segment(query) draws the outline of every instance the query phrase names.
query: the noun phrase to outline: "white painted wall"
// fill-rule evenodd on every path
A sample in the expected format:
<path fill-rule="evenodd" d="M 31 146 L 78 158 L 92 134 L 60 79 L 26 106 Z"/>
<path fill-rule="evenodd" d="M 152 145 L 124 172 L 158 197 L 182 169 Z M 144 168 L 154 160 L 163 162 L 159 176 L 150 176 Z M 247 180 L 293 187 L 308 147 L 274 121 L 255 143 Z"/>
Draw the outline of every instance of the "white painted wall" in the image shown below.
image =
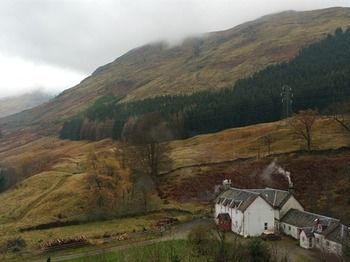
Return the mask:
<path fill-rule="evenodd" d="M 232 228 L 231 226 L 232 231 L 238 234 L 243 235 L 243 214 L 240 210 L 236 209 L 232 209 L 231 214 L 230 213 L 232 220 Z"/>
<path fill-rule="evenodd" d="M 323 243 L 322 241 L 323 246 L 323 250 L 325 250 L 327 252 L 335 254 L 339 256 L 343 255 L 342 254 L 342 245 L 338 243 L 328 240 L 323 238 Z"/>
<path fill-rule="evenodd" d="M 280 231 L 281 229 L 283 233 L 292 237 L 296 239 L 299 239 L 298 232 L 298 228 L 292 225 L 285 223 L 281 223 Z"/>
<path fill-rule="evenodd" d="M 217 217 L 220 212 L 221 209 L 221 205 L 220 205 L 216 203 L 215 206 L 214 218 L 217 223 Z"/>
<path fill-rule="evenodd" d="M 221 205 L 222 204 L 215 204 L 215 215 L 214 213 L 215 219 L 216 219 L 219 214 L 222 213 L 229 213 L 229 208 Z"/>
<path fill-rule="evenodd" d="M 304 209 L 301 205 L 295 198 L 293 195 L 286 201 L 286 202 L 282 207 L 279 212 L 279 217 L 276 219 L 279 219 L 283 217 L 289 210 L 293 208 L 302 211 L 304 211 Z"/>
<path fill-rule="evenodd" d="M 231 229 L 234 232 L 238 234 L 243 235 L 243 213 L 239 210 L 237 208 L 233 208 L 225 207 L 220 204 L 215 204 L 215 215 L 214 213 L 216 223 L 218 222 L 216 219 L 217 216 L 221 213 L 228 213 L 231 219 L 232 224 Z"/>
<path fill-rule="evenodd" d="M 261 235 L 265 231 L 264 227 L 264 223 L 268 224 L 267 231 L 274 231 L 274 209 L 264 200 L 260 197 L 257 197 L 253 203 L 245 210 L 243 220 L 243 231 L 244 229 L 243 236 L 256 236 Z"/>
<path fill-rule="evenodd" d="M 325 252 L 329 252 L 335 254 L 339 256 L 341 256 L 342 252 L 342 245 L 339 243 L 338 243 L 325 239 L 323 235 L 316 233 L 315 234 L 315 247 Z M 318 242 L 317 240 L 318 238 Z"/>
<path fill-rule="evenodd" d="M 323 243 L 324 239 L 323 235 L 315 233 L 314 232 L 315 238 L 315 247 L 319 249 L 322 249 L 323 247 Z"/>
<path fill-rule="evenodd" d="M 307 249 L 313 248 L 314 244 L 314 238 L 310 238 L 306 236 L 306 235 L 303 230 L 300 234 L 300 242 L 299 242 L 301 247 Z M 310 247 L 310 243 L 311 241 L 311 245 Z"/>

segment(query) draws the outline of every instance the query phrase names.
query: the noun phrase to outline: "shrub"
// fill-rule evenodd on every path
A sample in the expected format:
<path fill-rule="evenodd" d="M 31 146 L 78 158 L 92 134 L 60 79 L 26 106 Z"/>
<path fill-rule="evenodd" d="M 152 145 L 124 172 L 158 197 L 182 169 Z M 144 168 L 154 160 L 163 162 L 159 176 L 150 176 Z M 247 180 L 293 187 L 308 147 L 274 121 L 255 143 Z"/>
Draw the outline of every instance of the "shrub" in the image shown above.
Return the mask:
<path fill-rule="evenodd" d="M 249 241 L 248 246 L 248 248 L 251 259 L 251 261 L 258 262 L 267 262 L 271 260 L 271 254 L 269 248 L 264 244 L 260 238 L 253 238 Z"/>
<path fill-rule="evenodd" d="M 1 251 L 4 252 L 9 252 L 7 251 L 13 252 L 17 252 L 21 251 L 25 246 L 26 248 L 26 243 L 24 239 L 21 237 L 15 237 L 17 238 L 12 238 L 7 240 L 1 247 Z"/>
<path fill-rule="evenodd" d="M 209 254 L 210 250 L 211 242 L 213 242 L 212 236 L 209 229 L 204 226 L 200 225 L 191 230 L 188 236 L 188 242 L 194 254 L 198 256 L 204 256 Z"/>

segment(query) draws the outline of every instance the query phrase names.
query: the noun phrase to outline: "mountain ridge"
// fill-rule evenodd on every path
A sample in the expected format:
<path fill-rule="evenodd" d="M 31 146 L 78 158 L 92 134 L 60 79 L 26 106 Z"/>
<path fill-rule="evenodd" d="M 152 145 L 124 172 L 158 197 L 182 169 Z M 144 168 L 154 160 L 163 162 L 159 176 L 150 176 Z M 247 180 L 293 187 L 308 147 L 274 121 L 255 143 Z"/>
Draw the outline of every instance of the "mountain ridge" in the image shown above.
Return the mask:
<path fill-rule="evenodd" d="M 52 98 L 52 95 L 48 93 L 44 92 L 40 90 L 37 90 L 32 92 L 19 95 L 0 98 L 0 118 L 4 117 L 21 112 L 22 111 L 27 110 L 47 102 Z"/>
<path fill-rule="evenodd" d="M 40 122 L 40 131 L 44 125 L 46 131 L 51 134 L 56 133 L 63 121 L 84 110 L 98 98 L 107 94 L 111 94 L 124 97 L 124 101 L 138 100 L 156 96 L 182 94 L 190 94 L 194 92 L 205 90 L 216 90 L 233 85 L 239 79 L 247 77 L 269 65 L 286 61 L 294 57 L 301 48 L 322 39 L 339 27 L 344 28 L 350 24 L 350 8 L 329 8 L 319 10 L 302 12 L 290 11 L 264 16 L 260 18 L 223 31 L 207 33 L 200 37 L 194 37 L 188 38 L 179 46 L 170 47 L 163 43 L 149 44 L 133 49 L 110 63 L 96 69 L 93 74 L 85 79 L 78 85 L 65 91 L 44 106 L 40 106 L 20 114 L 0 120 L 0 125 L 7 129 L 22 128 L 26 126 L 37 127 Z"/>

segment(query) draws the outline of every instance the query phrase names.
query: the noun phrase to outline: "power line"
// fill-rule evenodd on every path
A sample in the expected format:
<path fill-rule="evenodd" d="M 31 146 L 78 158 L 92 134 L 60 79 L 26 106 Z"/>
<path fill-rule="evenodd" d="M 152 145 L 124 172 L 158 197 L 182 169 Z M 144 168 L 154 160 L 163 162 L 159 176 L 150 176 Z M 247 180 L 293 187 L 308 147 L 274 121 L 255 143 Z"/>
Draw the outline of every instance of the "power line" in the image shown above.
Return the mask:
<path fill-rule="evenodd" d="M 292 101 L 293 96 L 292 89 L 291 87 L 287 85 L 283 85 L 282 88 L 281 94 L 280 94 L 282 98 L 282 119 L 290 117 L 292 114 L 292 105 L 293 99 Z"/>

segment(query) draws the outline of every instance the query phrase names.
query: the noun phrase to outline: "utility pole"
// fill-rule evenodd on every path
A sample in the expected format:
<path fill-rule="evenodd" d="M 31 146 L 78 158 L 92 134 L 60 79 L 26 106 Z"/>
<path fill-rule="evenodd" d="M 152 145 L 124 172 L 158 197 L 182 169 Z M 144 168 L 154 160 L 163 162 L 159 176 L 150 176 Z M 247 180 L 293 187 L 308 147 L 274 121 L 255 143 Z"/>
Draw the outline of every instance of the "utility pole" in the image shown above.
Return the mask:
<path fill-rule="evenodd" d="M 292 115 L 292 108 L 293 96 L 292 89 L 291 87 L 287 85 L 283 85 L 282 88 L 281 92 L 282 104 L 282 119 L 287 118 Z"/>

